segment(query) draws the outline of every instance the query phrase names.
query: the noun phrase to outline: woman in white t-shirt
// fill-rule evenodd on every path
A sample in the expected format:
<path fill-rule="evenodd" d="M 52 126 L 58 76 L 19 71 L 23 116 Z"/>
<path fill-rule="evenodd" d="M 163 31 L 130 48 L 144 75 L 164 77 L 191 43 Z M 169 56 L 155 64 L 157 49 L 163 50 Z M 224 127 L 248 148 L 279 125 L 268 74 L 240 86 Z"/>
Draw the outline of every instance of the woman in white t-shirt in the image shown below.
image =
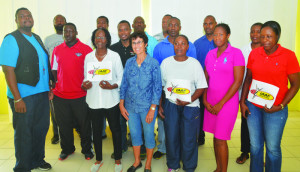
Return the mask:
<path fill-rule="evenodd" d="M 109 32 L 105 29 L 99 28 L 94 31 L 92 35 L 92 41 L 96 49 L 86 56 L 84 66 L 84 81 L 81 88 L 87 90 L 86 101 L 89 107 L 89 113 L 92 122 L 93 140 L 96 156 L 96 163 L 92 165 L 91 172 L 95 172 L 99 170 L 103 164 L 102 157 L 102 141 L 101 132 L 102 134 L 104 115 L 107 119 L 112 133 L 115 159 L 115 172 L 121 172 L 122 170 L 121 157 L 122 159 L 121 136 L 120 118 L 119 101 L 120 103 L 119 88 L 122 80 L 123 72 L 123 66 L 120 57 L 117 53 L 110 50 L 108 48 L 111 42 L 111 38 Z"/>
<path fill-rule="evenodd" d="M 199 130 L 200 110 L 199 99 L 207 85 L 203 70 L 200 64 L 196 59 L 186 56 L 186 53 L 189 47 L 189 42 L 187 37 L 183 35 L 180 35 L 175 39 L 174 44 L 175 56 L 168 57 L 161 63 L 162 82 L 166 96 L 166 100 L 164 104 L 159 106 L 159 114 L 164 120 L 166 140 L 167 164 L 169 171 L 173 170 L 177 171 L 180 167 L 180 159 L 183 163 L 183 169 L 186 171 L 193 171 L 197 168 L 198 150 L 197 138 Z"/>

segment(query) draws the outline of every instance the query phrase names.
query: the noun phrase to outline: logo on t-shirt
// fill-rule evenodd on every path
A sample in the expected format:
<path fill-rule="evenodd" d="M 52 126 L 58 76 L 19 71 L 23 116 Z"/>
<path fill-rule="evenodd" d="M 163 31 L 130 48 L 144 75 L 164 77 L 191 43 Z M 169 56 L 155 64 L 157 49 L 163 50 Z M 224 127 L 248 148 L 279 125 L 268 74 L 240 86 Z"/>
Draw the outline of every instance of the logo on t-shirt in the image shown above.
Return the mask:
<path fill-rule="evenodd" d="M 227 58 L 226 56 L 223 62 L 225 65 L 227 62 Z"/>
<path fill-rule="evenodd" d="M 167 89 L 170 93 L 170 97 L 173 93 L 181 95 L 185 95 L 190 93 L 190 90 L 185 88 L 177 88 L 177 85 L 174 86 L 172 83 L 172 87 L 168 87 Z"/>
<path fill-rule="evenodd" d="M 83 54 L 80 53 L 76 53 L 74 54 L 79 57 Z"/>

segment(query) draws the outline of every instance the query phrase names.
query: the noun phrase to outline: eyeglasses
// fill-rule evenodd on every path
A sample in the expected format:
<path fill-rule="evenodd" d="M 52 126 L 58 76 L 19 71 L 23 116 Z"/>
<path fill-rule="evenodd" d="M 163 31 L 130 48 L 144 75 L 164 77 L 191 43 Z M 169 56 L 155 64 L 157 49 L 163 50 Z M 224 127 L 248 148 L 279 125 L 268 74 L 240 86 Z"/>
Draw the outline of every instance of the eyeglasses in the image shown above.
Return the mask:
<path fill-rule="evenodd" d="M 140 45 L 144 42 L 143 41 L 140 41 L 136 42 L 132 42 L 132 45 Z"/>
<path fill-rule="evenodd" d="M 105 37 L 95 37 L 95 39 L 99 39 L 104 40 L 107 38 Z"/>

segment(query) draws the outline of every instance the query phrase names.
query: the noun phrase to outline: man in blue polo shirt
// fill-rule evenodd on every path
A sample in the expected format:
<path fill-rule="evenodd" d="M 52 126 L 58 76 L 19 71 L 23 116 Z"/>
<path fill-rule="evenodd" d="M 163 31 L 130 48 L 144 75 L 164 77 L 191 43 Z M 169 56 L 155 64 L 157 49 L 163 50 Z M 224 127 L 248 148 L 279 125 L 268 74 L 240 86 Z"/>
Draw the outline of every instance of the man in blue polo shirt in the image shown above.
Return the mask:
<path fill-rule="evenodd" d="M 174 41 L 177 36 L 178 36 L 181 29 L 181 23 L 179 19 L 175 17 L 171 17 L 168 21 L 168 36 L 156 46 L 154 50 L 153 57 L 159 61 L 160 65 L 164 59 L 168 57 L 173 56 L 175 55 L 174 46 Z M 163 121 L 160 116 L 159 118 L 158 116 L 158 141 L 161 143 L 157 146 L 158 150 L 154 153 L 153 158 L 155 159 L 159 159 L 164 155 L 166 154 L 165 137 L 164 126 Z M 190 42 L 189 43 L 189 48 L 187 52 L 187 56 L 191 57 L 196 58 L 196 50 L 194 45 Z"/>
<path fill-rule="evenodd" d="M 203 26 L 205 33 L 205 35 L 195 41 L 194 44 L 196 48 L 197 56 L 198 61 L 199 61 L 202 66 L 203 69 L 205 69 L 205 62 L 206 56 L 208 52 L 216 47 L 213 40 L 213 35 L 214 29 L 217 23 L 214 17 L 215 16 L 209 15 L 205 17 L 204 21 Z M 201 100 L 200 103 L 200 110 L 201 116 L 200 114 L 201 119 L 200 120 L 200 130 L 198 140 L 198 145 L 203 145 L 205 142 L 205 134 L 203 130 L 204 108 L 205 108 Z M 202 101 L 202 96 L 200 98 Z"/>
<path fill-rule="evenodd" d="M 34 21 L 30 11 L 26 8 L 19 8 L 15 14 L 15 20 L 17 24 L 17 30 L 7 35 L 3 41 L 0 50 L 0 64 L 3 69 L 8 87 L 7 94 L 13 114 L 14 139 L 16 164 L 13 170 L 16 171 L 25 172 L 30 171 L 35 168 L 39 168 L 41 170 L 51 170 L 51 165 L 44 160 L 45 156 L 45 140 L 49 125 L 50 120 L 49 111 L 49 99 L 48 95 L 49 91 L 49 78 L 53 79 L 50 69 L 49 61 L 47 52 L 39 36 L 31 32 L 34 22 Z"/>

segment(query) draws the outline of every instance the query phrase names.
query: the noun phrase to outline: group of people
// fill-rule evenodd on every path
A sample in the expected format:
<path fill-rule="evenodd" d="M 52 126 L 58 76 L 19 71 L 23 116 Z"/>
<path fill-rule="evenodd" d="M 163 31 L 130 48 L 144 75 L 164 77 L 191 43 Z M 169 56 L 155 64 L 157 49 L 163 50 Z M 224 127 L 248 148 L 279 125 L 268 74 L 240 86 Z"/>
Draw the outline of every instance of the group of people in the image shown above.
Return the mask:
<path fill-rule="evenodd" d="M 235 161 L 242 165 L 251 156 L 250 171 L 257 172 L 270 171 L 280 171 L 282 158 L 280 145 L 283 131 L 288 115 L 287 105 L 296 94 L 300 86 L 300 68 L 295 53 L 278 44 L 281 31 L 280 25 L 275 21 L 253 24 L 250 29 L 251 43 L 241 50 L 232 46 L 229 41 L 231 31 L 229 26 L 224 23 L 217 24 L 216 19 L 210 15 L 206 16 L 203 22 L 205 34 L 193 43 L 184 35 L 180 35 L 181 21 L 176 17 L 166 14 L 162 20 L 162 32 L 152 37 L 145 30 L 146 26 L 143 17 L 137 16 L 132 23 L 133 33 L 129 21 L 123 20 L 117 25 L 119 41 L 108 31 L 109 21 L 104 15 L 97 18 L 97 26 L 86 45 L 76 37 L 78 33 L 75 24 L 67 22 L 64 16 L 58 15 L 52 20 L 57 33 L 45 38 L 45 46 L 38 35 L 31 32 L 34 22 L 30 11 L 23 7 L 16 11 L 17 30 L 4 37 L 0 50 L 0 63 L 6 78 L 8 89 L 7 94 L 13 114 L 13 125 L 15 132 L 15 148 L 16 164 L 13 171 L 30 171 L 36 168 L 47 170 L 53 168 L 45 160 L 45 138 L 48 131 L 51 111 L 54 135 L 51 141 L 54 145 L 59 142 L 62 150 L 58 160 L 65 160 L 75 151 L 73 130 L 75 127 L 81 138 L 82 153 L 87 161 L 93 158 L 95 152 L 96 160 L 89 171 L 98 172 L 103 164 L 102 149 L 102 139 L 105 134 L 106 118 L 112 133 L 113 151 L 111 156 L 115 161 L 114 171 L 118 172 L 122 171 L 122 153 L 128 150 L 126 120 L 128 123 L 135 161 L 126 171 L 133 172 L 142 167 L 142 160 L 146 158 L 144 172 L 151 172 L 151 161 L 166 155 L 168 171 L 178 171 L 182 161 L 184 171 L 191 172 L 197 168 L 198 156 L 198 146 L 205 144 L 205 132 L 212 133 L 216 163 L 216 172 L 227 172 L 228 160 L 228 151 L 227 140 L 230 140 L 240 106 L 242 115 L 241 138 L 241 156 Z M 252 99 L 260 95 L 265 96 L 269 90 L 251 89 L 259 82 L 279 88 L 273 104 L 269 107 L 254 103 Z M 158 144 L 156 153 L 154 128 L 156 117 L 158 124 Z M 264 143 L 266 147 L 266 158 L 264 166 Z M 252 98 L 249 93 L 254 93 Z"/>

